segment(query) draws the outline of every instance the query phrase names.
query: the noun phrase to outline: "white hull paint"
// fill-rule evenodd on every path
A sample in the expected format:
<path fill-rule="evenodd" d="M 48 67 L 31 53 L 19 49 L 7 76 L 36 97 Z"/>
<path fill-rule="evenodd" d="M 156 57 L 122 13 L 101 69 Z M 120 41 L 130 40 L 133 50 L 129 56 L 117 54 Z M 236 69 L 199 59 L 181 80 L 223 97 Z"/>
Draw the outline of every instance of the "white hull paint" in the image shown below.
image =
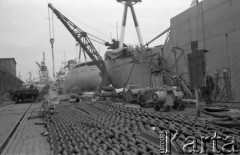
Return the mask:
<path fill-rule="evenodd" d="M 68 74 L 66 78 L 66 82 L 65 84 L 67 89 L 71 89 L 76 88 L 80 90 L 86 90 L 93 89 L 99 86 L 102 80 L 102 79 L 100 75 L 100 71 L 96 65 L 92 65 L 94 66 L 84 66 L 77 68 L 71 69 Z"/>

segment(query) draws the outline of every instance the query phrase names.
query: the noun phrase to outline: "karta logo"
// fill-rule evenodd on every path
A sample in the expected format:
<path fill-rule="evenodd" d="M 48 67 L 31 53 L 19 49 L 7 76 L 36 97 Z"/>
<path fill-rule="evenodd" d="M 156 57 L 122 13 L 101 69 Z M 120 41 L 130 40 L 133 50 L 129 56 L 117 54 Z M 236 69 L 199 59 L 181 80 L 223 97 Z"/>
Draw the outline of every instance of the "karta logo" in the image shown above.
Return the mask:
<path fill-rule="evenodd" d="M 206 154 L 209 150 L 214 154 L 238 154 L 239 152 L 238 148 L 239 148 L 238 144 L 235 137 L 229 136 L 223 137 L 219 136 L 217 132 L 216 132 L 211 136 L 204 136 L 198 137 L 188 136 L 184 141 L 183 140 L 184 144 L 183 146 L 179 145 L 177 141 L 182 132 L 177 130 L 175 133 L 171 133 L 171 132 L 167 130 L 163 130 L 159 132 L 160 145 L 160 149 L 159 150 L 160 154 L 170 154 L 173 149 L 177 151 L 176 153 L 185 154 Z M 224 143 L 222 144 L 220 148 L 218 143 L 220 141 Z"/>

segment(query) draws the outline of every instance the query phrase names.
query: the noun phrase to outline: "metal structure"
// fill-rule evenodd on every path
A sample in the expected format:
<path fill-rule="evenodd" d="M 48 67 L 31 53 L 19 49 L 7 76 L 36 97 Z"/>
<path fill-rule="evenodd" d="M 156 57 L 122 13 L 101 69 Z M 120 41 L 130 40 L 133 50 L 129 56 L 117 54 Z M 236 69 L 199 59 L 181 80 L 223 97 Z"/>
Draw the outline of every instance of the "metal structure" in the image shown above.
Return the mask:
<path fill-rule="evenodd" d="M 36 63 L 39 67 L 39 82 L 43 84 L 48 84 L 50 81 L 51 80 L 49 74 L 47 67 L 45 64 L 45 54 L 43 51 L 43 62 L 42 60 L 40 65 L 37 61 Z"/>
<path fill-rule="evenodd" d="M 165 30 L 151 40 L 144 45 L 148 47 L 149 43 L 150 44 L 157 39 L 163 35 L 170 31 L 170 28 L 169 28 Z"/>
<path fill-rule="evenodd" d="M 71 21 L 65 16 L 55 8 L 53 6 L 50 2 L 48 5 L 48 6 L 55 14 L 58 18 L 64 25 L 76 40 L 79 44 L 82 49 L 86 52 L 91 59 L 97 66 L 103 74 L 106 74 L 106 68 L 103 60 L 99 54 L 90 40 L 87 33 L 83 31 Z"/>
<path fill-rule="evenodd" d="M 54 52 L 54 40 L 55 42 L 54 37 L 54 25 L 53 16 L 53 12 L 52 14 L 52 18 L 51 18 L 50 19 L 50 14 L 48 9 L 48 13 L 49 25 L 49 39 L 51 40 L 49 40 L 51 44 L 52 59 L 53 67 L 53 72 L 52 70 L 53 74 L 53 78 L 55 78 L 55 67 Z M 50 20 L 52 19 L 52 21 Z"/>
<path fill-rule="evenodd" d="M 130 7 L 136 30 L 138 37 L 139 42 L 142 47 L 143 45 L 143 41 L 139 26 L 136 15 L 134 9 L 133 5 L 139 2 L 141 2 L 141 0 L 117 0 L 117 2 L 119 2 L 123 4 L 124 4 L 124 10 L 122 22 L 121 32 L 120 39 L 120 44 L 119 46 L 120 48 L 123 47 L 125 33 L 125 29 L 126 25 L 127 15 L 128 7 Z"/>
<path fill-rule="evenodd" d="M 54 38 L 51 38 L 50 40 L 52 52 L 52 56 L 53 66 L 53 78 L 55 78 L 55 66 L 54 53 L 54 45 L 53 47 L 54 42 Z"/>

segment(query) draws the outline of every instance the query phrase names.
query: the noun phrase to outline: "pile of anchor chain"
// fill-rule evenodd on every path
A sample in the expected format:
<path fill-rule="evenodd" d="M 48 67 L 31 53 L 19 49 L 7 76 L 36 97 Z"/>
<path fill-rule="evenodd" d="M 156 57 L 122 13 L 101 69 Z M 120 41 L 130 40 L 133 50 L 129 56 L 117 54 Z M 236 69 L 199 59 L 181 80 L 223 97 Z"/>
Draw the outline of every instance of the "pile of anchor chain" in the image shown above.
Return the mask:
<path fill-rule="evenodd" d="M 160 130 L 168 130 L 174 133 L 178 130 L 182 130 L 182 133 L 177 140 L 181 147 L 185 144 L 184 140 L 189 136 L 199 137 L 204 136 L 211 136 L 217 131 L 221 137 L 232 136 L 240 140 L 240 132 L 238 128 L 231 128 L 231 129 L 215 125 L 208 121 L 179 114 L 164 113 L 156 112 L 139 108 L 133 108 L 109 102 L 97 102 L 87 104 L 83 103 L 72 105 L 61 105 L 56 108 L 57 113 L 53 115 L 49 115 L 47 118 L 47 128 L 50 133 L 48 140 L 50 144 L 51 154 L 64 155 L 72 154 L 83 155 L 94 155 L 92 154 L 102 155 L 159 155 L 158 147 L 141 138 L 139 135 L 141 131 L 146 131 L 158 134 Z M 223 144 L 223 141 L 219 141 L 218 145 Z M 208 144 L 207 147 L 211 148 L 212 144 Z M 153 126 L 155 130 L 151 130 Z"/>

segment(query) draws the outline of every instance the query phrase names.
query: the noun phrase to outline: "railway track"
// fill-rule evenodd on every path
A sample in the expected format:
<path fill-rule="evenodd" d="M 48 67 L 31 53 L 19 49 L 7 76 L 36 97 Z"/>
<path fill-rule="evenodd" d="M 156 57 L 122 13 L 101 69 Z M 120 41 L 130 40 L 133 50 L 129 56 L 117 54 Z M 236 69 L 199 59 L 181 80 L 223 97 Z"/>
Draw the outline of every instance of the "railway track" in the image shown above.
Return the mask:
<path fill-rule="evenodd" d="M 6 150 L 14 135 L 18 130 L 21 125 L 22 121 L 25 119 L 26 115 L 28 112 L 33 103 L 31 103 L 29 104 L 25 106 L 26 105 L 17 104 L 17 105 L 15 104 L 7 107 L 0 110 L 0 112 L 5 112 L 5 115 L 8 115 L 7 111 L 8 112 L 9 110 L 9 115 L 11 115 L 12 110 L 9 109 L 13 109 L 17 107 L 18 106 L 24 106 L 22 110 L 21 108 L 21 112 L 17 112 L 17 113 L 21 113 L 21 114 L 17 119 L 17 120 L 14 125 L 13 125 L 11 129 L 6 130 L 6 131 L 10 131 L 4 135 L 6 135 L 4 139 L 1 141 L 0 146 L 0 154 L 4 154 L 4 153 Z"/>

